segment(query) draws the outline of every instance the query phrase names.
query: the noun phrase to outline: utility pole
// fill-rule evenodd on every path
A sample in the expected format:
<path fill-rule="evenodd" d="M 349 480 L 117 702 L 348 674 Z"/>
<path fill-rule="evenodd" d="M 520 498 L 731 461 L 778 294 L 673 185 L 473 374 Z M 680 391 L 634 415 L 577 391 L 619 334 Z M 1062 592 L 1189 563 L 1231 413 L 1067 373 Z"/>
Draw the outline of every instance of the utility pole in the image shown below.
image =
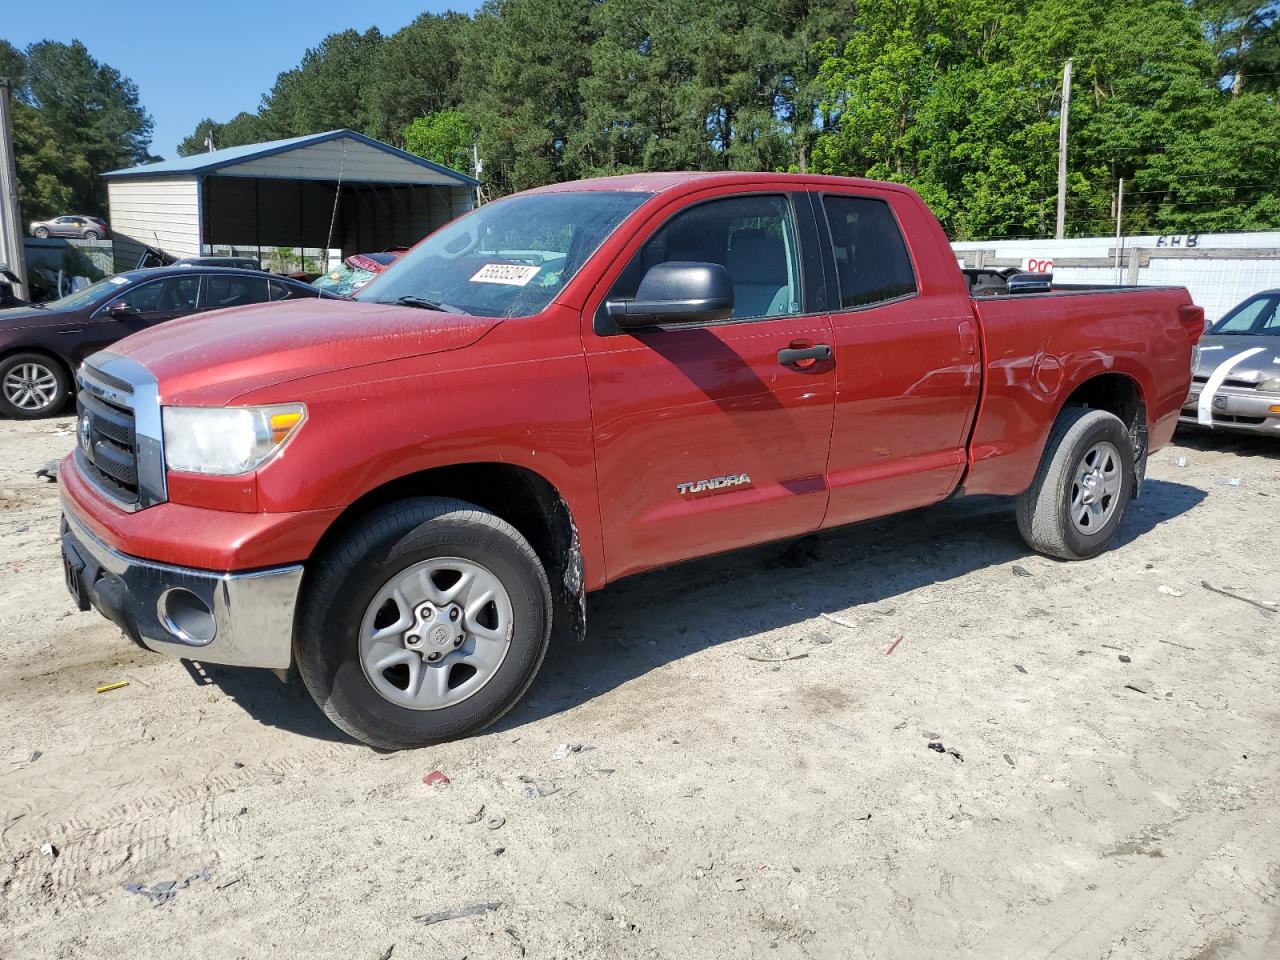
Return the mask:
<path fill-rule="evenodd" d="M 1056 237 L 1059 241 L 1064 238 L 1065 226 L 1067 151 L 1069 110 L 1071 90 L 1072 59 L 1068 58 L 1064 67 L 1060 119 Z"/>
<path fill-rule="evenodd" d="M 1115 265 L 1117 276 L 1117 283 L 1120 283 L 1120 271 L 1122 254 L 1121 250 L 1122 236 L 1122 228 L 1121 230 L 1123 202 L 1124 179 L 1120 177 L 1118 187 L 1116 209 L 1116 216 Z"/>
<path fill-rule="evenodd" d="M 0 260 L 21 282 L 14 294 L 26 298 L 29 292 L 20 218 L 20 210 L 10 111 L 11 83 L 8 78 L 0 78 Z"/>

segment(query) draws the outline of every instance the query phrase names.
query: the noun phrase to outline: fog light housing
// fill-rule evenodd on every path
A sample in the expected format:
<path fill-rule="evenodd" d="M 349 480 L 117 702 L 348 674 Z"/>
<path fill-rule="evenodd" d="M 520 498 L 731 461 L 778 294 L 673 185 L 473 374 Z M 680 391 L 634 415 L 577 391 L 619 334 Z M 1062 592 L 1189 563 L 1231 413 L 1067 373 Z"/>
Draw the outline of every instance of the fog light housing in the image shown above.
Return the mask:
<path fill-rule="evenodd" d="M 192 591 L 178 587 L 167 590 L 161 597 L 158 604 L 158 611 L 161 622 L 168 630 L 184 642 L 196 645 L 205 645 L 212 641 L 216 633 L 216 624 L 212 612 L 204 601 Z"/>

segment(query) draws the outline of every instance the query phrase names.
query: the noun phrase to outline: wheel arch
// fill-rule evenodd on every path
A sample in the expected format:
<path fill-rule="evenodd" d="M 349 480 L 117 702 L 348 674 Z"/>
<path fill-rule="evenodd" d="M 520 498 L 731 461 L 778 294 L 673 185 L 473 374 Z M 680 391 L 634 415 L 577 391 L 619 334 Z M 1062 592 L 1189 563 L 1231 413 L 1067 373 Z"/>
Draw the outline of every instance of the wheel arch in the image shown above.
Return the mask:
<path fill-rule="evenodd" d="M 386 504 L 414 497 L 448 497 L 466 501 L 491 512 L 511 524 L 527 540 L 547 571 L 555 605 L 552 622 L 568 627 L 579 640 L 585 633 L 585 582 L 583 553 L 575 521 L 567 500 L 552 483 L 533 470 L 508 463 L 474 462 L 430 468 L 398 477 L 369 490 L 346 507 L 325 532 L 312 553 L 323 551 L 360 521 L 370 511 Z"/>
<path fill-rule="evenodd" d="M 1134 455 L 1135 475 L 1134 498 L 1140 491 L 1145 474 L 1146 454 L 1148 445 L 1149 413 L 1142 385 L 1136 377 L 1126 372 L 1115 370 L 1092 375 L 1077 383 L 1066 395 L 1056 411 L 1054 421 L 1069 407 L 1103 410 L 1113 414 L 1121 420 L 1127 430 Z"/>

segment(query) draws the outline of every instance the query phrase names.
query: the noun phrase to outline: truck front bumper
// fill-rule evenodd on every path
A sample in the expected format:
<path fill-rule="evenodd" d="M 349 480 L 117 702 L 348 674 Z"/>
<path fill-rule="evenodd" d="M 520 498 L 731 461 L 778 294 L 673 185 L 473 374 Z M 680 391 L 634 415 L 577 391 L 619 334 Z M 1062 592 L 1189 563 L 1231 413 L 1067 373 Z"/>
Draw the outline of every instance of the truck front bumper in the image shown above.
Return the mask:
<path fill-rule="evenodd" d="M 290 565 L 249 572 L 224 573 L 156 563 L 119 553 L 96 538 L 69 510 L 64 509 L 61 538 L 64 570 L 71 595 L 82 611 L 93 607 L 117 625 L 136 642 L 153 651 L 207 663 L 285 669 L 290 666 L 294 617 L 303 571 L 302 565 Z"/>

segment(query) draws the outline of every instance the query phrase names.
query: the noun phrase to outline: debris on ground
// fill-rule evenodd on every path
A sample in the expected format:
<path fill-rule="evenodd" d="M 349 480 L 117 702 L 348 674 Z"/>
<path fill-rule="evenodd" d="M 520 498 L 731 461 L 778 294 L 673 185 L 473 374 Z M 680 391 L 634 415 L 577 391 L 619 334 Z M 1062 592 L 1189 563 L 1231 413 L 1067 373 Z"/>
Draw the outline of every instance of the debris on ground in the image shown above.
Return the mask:
<path fill-rule="evenodd" d="M 1023 674 L 1027 674 L 1027 671 L 1022 665 L 1014 663 L 1014 667 L 1018 672 Z"/>
<path fill-rule="evenodd" d="M 121 886 L 126 892 L 133 893 L 151 901 L 154 906 L 159 906 L 173 899 L 179 891 L 190 887 L 192 883 L 198 880 L 207 881 L 212 879 L 211 871 L 207 868 L 198 873 L 188 876 L 183 881 L 170 880 L 157 883 L 150 887 L 137 883 L 128 883 Z"/>
<path fill-rule="evenodd" d="M 415 916 L 413 919 L 425 925 L 456 919 L 479 915 L 500 909 L 504 904 L 499 901 L 477 903 L 456 909 Z"/>
<path fill-rule="evenodd" d="M 1119 661 L 1126 664 L 1131 663 L 1131 659 L 1130 656 L 1121 653 L 1118 657 Z"/>
<path fill-rule="evenodd" d="M 1184 468 L 1188 465 L 1188 459 L 1184 456 L 1177 456 L 1172 458 L 1170 462 L 1177 467 Z"/>
<path fill-rule="evenodd" d="M 479 808 L 465 819 L 465 823 L 470 824 L 478 823 L 482 819 L 485 809 L 485 805 L 481 804 Z"/>
<path fill-rule="evenodd" d="M 1174 597 L 1182 597 L 1186 594 L 1184 592 L 1162 584 L 1157 587 L 1157 592 L 1163 595 Z"/>
<path fill-rule="evenodd" d="M 431 787 L 448 786 L 451 782 L 450 778 L 440 771 L 436 770 L 430 772 L 424 776 L 423 783 Z"/>
<path fill-rule="evenodd" d="M 514 945 L 519 950 L 519 954 L 522 958 L 526 953 L 526 949 L 519 936 L 517 931 L 514 927 L 510 926 L 503 930 L 511 939 Z"/>
<path fill-rule="evenodd" d="M 747 654 L 742 654 L 745 658 L 756 662 L 769 663 L 778 663 L 807 658 L 810 654 L 804 653 L 797 654 L 779 657 L 764 657 Z"/>
<path fill-rule="evenodd" d="M 118 681 L 106 684 L 100 685 L 95 688 L 96 693 L 101 694 L 123 688 L 129 686 L 129 681 Z"/>
<path fill-rule="evenodd" d="M 525 794 L 531 797 L 536 795 L 543 798 L 559 792 L 559 788 L 553 781 L 535 778 L 527 775 L 520 775 L 516 778 L 521 782 L 527 784 Z"/>
<path fill-rule="evenodd" d="M 1159 639 L 1158 642 L 1188 650 L 1196 650 L 1197 648 L 1176 642 L 1163 639 Z"/>
<path fill-rule="evenodd" d="M 1202 580 L 1200 585 L 1209 591 L 1241 601 L 1268 613 L 1275 613 L 1280 606 L 1274 601 L 1258 601 L 1227 589 L 1215 586 L 1209 582 Z"/>
<path fill-rule="evenodd" d="M 904 639 L 904 635 L 899 635 L 890 645 L 885 652 L 885 656 L 892 654 L 901 641 Z"/>
<path fill-rule="evenodd" d="M 551 755 L 551 759 L 556 760 L 563 760 L 574 754 L 592 750 L 595 748 L 581 743 L 571 742 L 566 742 L 558 745 L 553 751 Z"/>
<path fill-rule="evenodd" d="M 1125 685 L 1125 689 L 1129 689 L 1144 694 L 1151 692 L 1153 685 L 1152 680 L 1143 678 L 1129 681 Z"/>
<path fill-rule="evenodd" d="M 392 945 L 388 946 L 384 952 L 380 955 L 379 960 L 391 960 L 395 947 L 394 942 Z"/>
<path fill-rule="evenodd" d="M 1231 486 L 1236 487 L 1241 486 L 1242 482 L 1242 479 L 1238 477 L 1234 477 L 1226 480 L 1224 483 Z"/>
<path fill-rule="evenodd" d="M 59 461 L 55 459 L 50 461 L 43 467 L 39 469 L 35 472 L 35 476 L 39 479 L 43 479 L 49 482 L 57 482 Z"/>
<path fill-rule="evenodd" d="M 1016 766 L 1012 758 L 1008 753 L 1004 753 L 1003 756 L 1004 760 L 1012 767 Z"/>
<path fill-rule="evenodd" d="M 1014 564 L 1011 569 L 1013 574 L 1020 577 L 1033 577 L 1034 575 L 1030 570 L 1018 564 Z"/>
<path fill-rule="evenodd" d="M 55 859 L 59 856 L 59 851 L 57 847 L 50 842 L 46 842 L 41 845 L 40 851 L 42 855 Z"/>
<path fill-rule="evenodd" d="M 490 831 L 499 829 L 506 823 L 505 818 L 498 816 L 492 816 L 486 822 L 486 826 Z"/>
<path fill-rule="evenodd" d="M 826 612 L 819 614 L 822 618 L 843 627 L 847 629 L 853 630 L 857 629 L 855 624 L 838 616 Z"/>
<path fill-rule="evenodd" d="M 928 744 L 929 749 L 941 754 L 946 754 L 952 756 L 956 761 L 963 762 L 963 757 L 959 752 L 952 748 L 948 748 L 938 741 L 933 741 Z"/>

